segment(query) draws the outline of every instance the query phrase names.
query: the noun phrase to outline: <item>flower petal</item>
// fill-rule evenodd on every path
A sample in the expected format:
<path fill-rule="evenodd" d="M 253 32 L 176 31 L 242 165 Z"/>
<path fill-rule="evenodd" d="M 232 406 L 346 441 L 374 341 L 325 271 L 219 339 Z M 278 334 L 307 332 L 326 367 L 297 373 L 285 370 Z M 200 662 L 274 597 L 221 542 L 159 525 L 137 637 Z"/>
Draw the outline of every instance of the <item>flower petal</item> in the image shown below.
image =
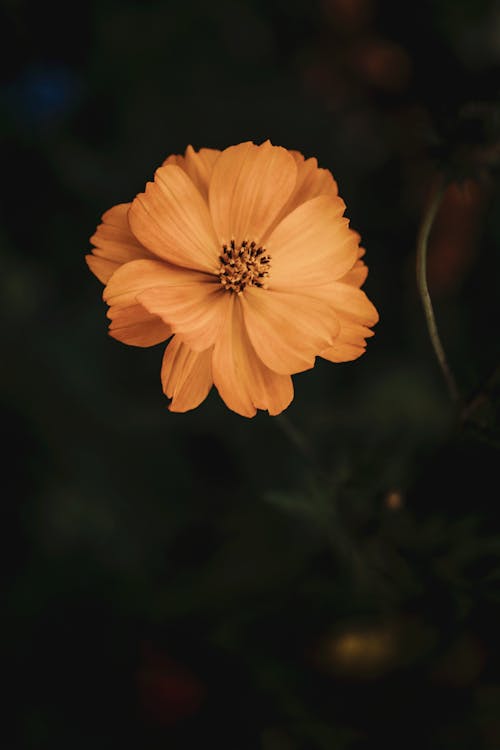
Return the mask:
<path fill-rule="evenodd" d="M 172 287 L 193 284 L 207 285 L 212 281 L 212 277 L 201 273 L 176 266 L 172 266 L 160 260 L 137 260 L 124 264 L 113 274 L 103 292 L 103 298 L 108 304 L 124 307 L 137 302 L 137 295 L 144 290 L 155 287 Z"/>
<path fill-rule="evenodd" d="M 337 184 L 329 170 L 318 167 L 317 159 L 313 158 L 305 159 L 303 155 L 297 151 L 290 151 L 291 154 L 295 160 L 297 168 L 297 178 L 295 187 L 290 197 L 277 218 L 273 226 L 274 227 L 287 215 L 300 205 L 305 202 L 321 195 L 328 195 L 334 198 L 338 195 L 338 188 Z"/>
<path fill-rule="evenodd" d="M 94 247 L 91 255 L 87 255 L 86 259 L 90 269 L 102 282 L 106 283 L 112 274 L 119 266 L 132 260 L 143 258 L 154 258 L 153 254 L 140 243 L 131 231 L 128 220 L 128 213 L 131 203 L 124 203 L 115 206 L 103 214 L 101 222 L 90 240 Z"/>
<path fill-rule="evenodd" d="M 350 271 L 347 272 L 343 277 L 339 279 L 339 282 L 346 283 L 358 288 L 362 286 L 366 279 L 368 275 L 368 269 L 366 265 L 362 260 L 358 260 Z"/>
<path fill-rule="evenodd" d="M 187 148 L 184 156 L 176 155 L 168 157 L 162 165 L 176 164 L 182 168 L 189 176 L 205 199 L 208 200 L 208 188 L 214 165 L 221 152 L 220 150 L 203 148 L 197 153 L 190 144 Z"/>
<path fill-rule="evenodd" d="M 183 341 L 193 350 L 201 352 L 212 346 L 216 340 L 222 327 L 230 295 L 222 290 L 219 283 L 194 283 L 181 286 L 167 287 L 159 285 L 145 290 L 137 295 L 137 300 L 150 312 L 159 316 L 171 325 L 174 332 L 180 334 Z"/>
<path fill-rule="evenodd" d="M 213 373 L 214 383 L 221 397 L 229 408 L 242 416 L 251 417 L 255 415 L 257 409 L 266 409 L 272 415 L 278 414 L 288 406 L 293 397 L 293 386 L 290 376 L 277 374 L 266 367 L 256 354 L 247 335 L 239 297 L 231 294 L 223 328 L 214 348 L 213 361 Z"/>
<path fill-rule="evenodd" d="M 158 169 L 155 174 L 155 182 L 147 184 L 145 193 L 140 193 L 134 200 L 129 212 L 129 221 L 132 230 L 140 242 L 161 258 L 179 266 L 213 273 L 217 273 L 219 250 L 207 205 L 199 191 L 183 169 L 177 165 L 169 164 Z"/>
<path fill-rule="evenodd" d="M 342 217 L 344 205 L 340 198 L 334 198 L 327 196 L 319 196 L 299 206 L 280 223 L 266 241 L 266 247 L 271 257 L 271 267 L 268 287 L 275 289 L 300 288 L 340 278 L 352 268 L 358 257 L 358 235 L 348 228 L 348 220 Z"/>
<path fill-rule="evenodd" d="M 332 344 L 339 331 L 339 323 L 335 312 L 328 301 L 301 293 L 247 288 L 240 297 L 249 338 L 258 355 L 269 368 L 278 373 L 291 374 L 311 368 L 318 353 Z"/>
<path fill-rule="evenodd" d="M 267 230 L 287 201 L 295 186 L 297 170 L 294 159 L 286 149 L 274 146 L 268 141 L 258 147 L 249 141 L 224 150 L 215 163 L 209 187 L 209 205 L 215 229 L 221 243 L 227 243 L 234 239 L 238 244 L 245 240 L 261 242 L 265 236 Z"/>
<path fill-rule="evenodd" d="M 212 348 L 200 353 L 191 351 L 178 336 L 174 336 L 167 347 L 164 354 L 161 372 L 161 377 L 164 394 L 172 400 L 168 408 L 174 412 L 184 412 L 195 408 L 206 398 L 213 384 L 212 375 Z"/>
<path fill-rule="evenodd" d="M 366 346 L 366 341 L 365 339 L 374 335 L 373 331 L 364 326 L 341 319 L 341 326 L 339 334 L 332 346 L 321 352 L 321 357 L 336 363 L 355 360 L 365 352 Z"/>
<path fill-rule="evenodd" d="M 87 254 L 85 258 L 87 264 L 92 273 L 93 273 L 104 285 L 107 281 L 119 266 L 116 262 L 96 256 L 92 254 Z"/>
<path fill-rule="evenodd" d="M 124 307 L 139 303 L 151 314 L 160 317 L 166 324 L 171 325 L 173 333 L 182 333 L 182 338 L 189 346 L 197 351 L 202 351 L 213 345 L 221 325 L 229 294 L 223 291 L 218 281 L 213 276 L 175 266 L 159 261 L 149 261 L 143 260 L 125 264 L 114 273 L 104 291 L 103 296 L 107 304 Z"/>
<path fill-rule="evenodd" d="M 326 350 L 320 354 L 321 357 L 333 363 L 340 363 L 354 361 L 364 354 L 366 350 L 366 346 L 358 346 L 338 341 L 335 345 Z"/>
<path fill-rule="evenodd" d="M 164 341 L 170 337 L 172 333 L 171 328 L 157 316 L 151 314 L 138 304 L 122 307 L 114 305 L 109 309 L 107 314 L 111 321 L 109 328 L 109 334 L 114 338 L 126 344 L 141 347 L 147 347 L 155 345 Z"/>
<path fill-rule="evenodd" d="M 341 325 L 344 321 L 352 323 L 357 323 L 366 326 L 373 326 L 378 322 L 379 318 L 378 312 L 367 296 L 362 290 L 342 281 L 339 281 L 313 288 L 315 294 L 331 304 L 338 314 Z"/>

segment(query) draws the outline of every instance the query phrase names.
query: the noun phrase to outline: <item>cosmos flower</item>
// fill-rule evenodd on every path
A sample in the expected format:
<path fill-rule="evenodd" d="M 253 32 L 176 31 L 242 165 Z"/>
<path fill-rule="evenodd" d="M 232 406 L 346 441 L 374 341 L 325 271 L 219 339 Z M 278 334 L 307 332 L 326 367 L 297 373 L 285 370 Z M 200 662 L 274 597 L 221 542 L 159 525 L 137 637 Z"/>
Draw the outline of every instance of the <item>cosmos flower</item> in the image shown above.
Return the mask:
<path fill-rule="evenodd" d="M 367 274 L 357 233 L 351 230 L 333 177 L 328 170 L 318 168 L 316 160 L 268 143 L 257 146 L 248 141 L 221 151 L 188 147 L 184 156 L 171 155 L 155 173 L 155 179 L 131 203 L 118 205 L 107 211 L 91 240 L 95 248 L 86 258 L 91 271 L 106 285 L 103 296 L 109 307 L 110 335 L 126 344 L 148 347 L 170 339 L 164 355 L 160 379 L 172 411 L 183 412 L 200 405 L 214 384 L 227 406 L 242 416 L 252 417 L 260 408 L 276 416 L 289 405 L 294 395 L 291 375 L 313 367 L 317 355 L 336 363 L 357 359 L 365 350 L 366 340 L 379 316 L 361 288 Z"/>

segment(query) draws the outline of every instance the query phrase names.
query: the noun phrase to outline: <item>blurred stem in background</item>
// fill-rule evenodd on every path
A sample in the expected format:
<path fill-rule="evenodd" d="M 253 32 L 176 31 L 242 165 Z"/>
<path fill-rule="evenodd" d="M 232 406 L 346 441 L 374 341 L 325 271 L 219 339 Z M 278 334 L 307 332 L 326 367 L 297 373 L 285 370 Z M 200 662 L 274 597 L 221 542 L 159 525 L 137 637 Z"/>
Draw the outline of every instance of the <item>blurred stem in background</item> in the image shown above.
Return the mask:
<path fill-rule="evenodd" d="M 317 528 L 323 536 L 335 560 L 349 570 L 351 579 L 357 588 L 367 587 L 369 583 L 365 562 L 353 535 L 347 526 L 339 508 L 335 482 L 319 461 L 313 441 L 285 415 L 281 414 L 273 418 L 286 437 L 305 461 L 304 468 L 312 473 L 305 494 L 300 491 L 286 495 L 282 493 L 267 493 L 267 499 L 290 512 L 294 513 Z"/>
<path fill-rule="evenodd" d="M 279 427 L 287 438 L 304 458 L 313 465 L 316 465 L 317 461 L 314 449 L 308 438 L 300 429 L 296 427 L 284 413 L 281 413 L 274 418 Z"/>
<path fill-rule="evenodd" d="M 451 397 L 454 402 L 458 402 L 460 398 L 459 393 L 454 376 L 448 364 L 438 331 L 432 303 L 427 284 L 427 263 L 428 241 L 437 213 L 442 202 L 446 186 L 446 178 L 441 173 L 436 180 L 420 225 L 417 241 L 417 283 L 432 344 Z"/>

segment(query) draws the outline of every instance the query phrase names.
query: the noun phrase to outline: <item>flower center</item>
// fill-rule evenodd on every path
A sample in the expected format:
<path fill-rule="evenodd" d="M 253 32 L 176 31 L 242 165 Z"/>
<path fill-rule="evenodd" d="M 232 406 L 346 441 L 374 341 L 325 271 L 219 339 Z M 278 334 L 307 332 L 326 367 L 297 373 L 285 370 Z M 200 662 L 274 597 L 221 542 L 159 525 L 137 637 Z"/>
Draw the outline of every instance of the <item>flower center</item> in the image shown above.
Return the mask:
<path fill-rule="evenodd" d="M 223 251 L 220 257 L 219 278 L 224 290 L 239 294 L 248 286 L 265 287 L 270 268 L 270 257 L 266 252 L 265 248 L 258 246 L 254 241 L 250 242 L 245 240 L 238 247 L 233 239 L 229 245 L 223 244 Z"/>

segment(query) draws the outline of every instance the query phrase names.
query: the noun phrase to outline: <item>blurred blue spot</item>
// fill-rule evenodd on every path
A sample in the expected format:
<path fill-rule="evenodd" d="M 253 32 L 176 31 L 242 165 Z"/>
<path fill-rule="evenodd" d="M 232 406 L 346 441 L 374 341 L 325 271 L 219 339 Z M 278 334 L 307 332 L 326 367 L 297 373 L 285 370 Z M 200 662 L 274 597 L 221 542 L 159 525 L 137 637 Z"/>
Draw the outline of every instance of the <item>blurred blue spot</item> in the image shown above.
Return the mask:
<path fill-rule="evenodd" d="M 31 126 L 46 125 L 56 122 L 72 111 L 80 100 L 82 87 L 80 80 L 74 71 L 62 64 L 52 64 L 34 65 L 26 68 L 9 84 L 5 92 L 9 107 L 16 119 L 21 119 L 23 123 Z"/>

